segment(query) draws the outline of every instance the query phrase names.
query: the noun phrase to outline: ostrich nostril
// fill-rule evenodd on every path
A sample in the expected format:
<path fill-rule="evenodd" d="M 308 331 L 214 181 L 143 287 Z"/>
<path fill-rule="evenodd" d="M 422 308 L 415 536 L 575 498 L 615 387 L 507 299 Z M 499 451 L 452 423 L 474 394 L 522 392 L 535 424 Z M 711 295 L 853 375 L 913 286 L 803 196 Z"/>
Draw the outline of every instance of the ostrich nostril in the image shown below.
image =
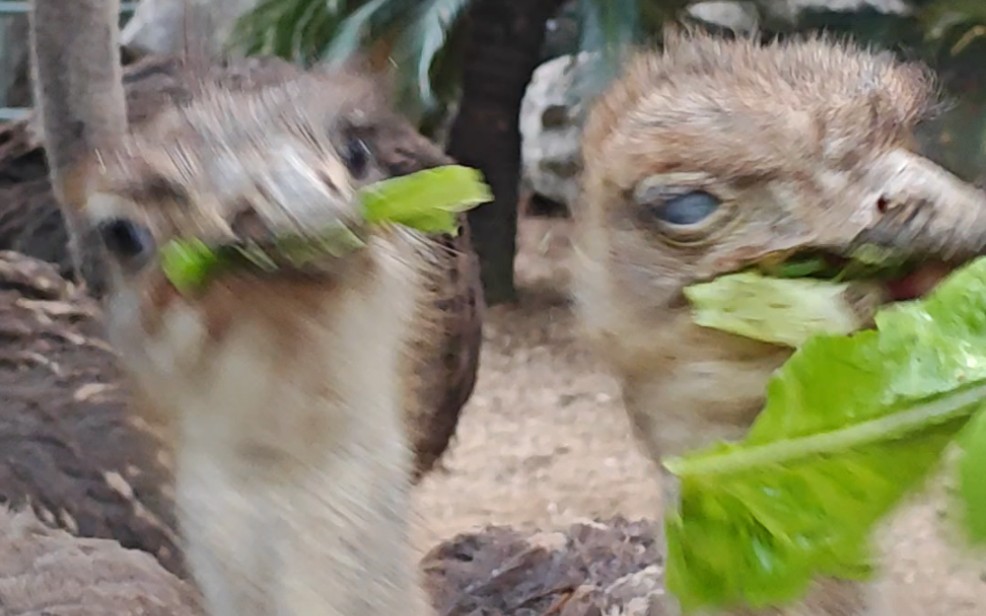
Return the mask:
<path fill-rule="evenodd" d="M 103 222 L 98 225 L 98 234 L 107 250 L 119 259 L 130 261 L 144 260 L 152 252 L 154 245 L 154 239 L 149 229 L 145 226 L 126 218 L 115 218 Z"/>
<path fill-rule="evenodd" d="M 877 200 L 876 205 L 877 211 L 882 214 L 886 213 L 890 208 L 890 203 L 886 196 L 880 196 Z"/>

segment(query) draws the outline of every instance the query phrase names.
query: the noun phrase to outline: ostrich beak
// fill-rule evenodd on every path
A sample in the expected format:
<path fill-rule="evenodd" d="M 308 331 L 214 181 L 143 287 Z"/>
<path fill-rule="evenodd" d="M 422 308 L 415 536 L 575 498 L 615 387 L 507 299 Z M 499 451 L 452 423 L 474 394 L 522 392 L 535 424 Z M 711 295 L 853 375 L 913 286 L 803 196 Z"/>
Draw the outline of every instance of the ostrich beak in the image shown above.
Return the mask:
<path fill-rule="evenodd" d="M 879 212 L 875 222 L 858 234 L 854 240 L 855 245 L 873 245 L 890 250 L 901 257 L 934 258 L 947 262 L 964 262 L 983 254 L 986 249 L 986 194 L 927 159 L 909 152 L 894 151 L 879 159 L 871 168 L 867 178 L 867 183 L 880 189 L 876 206 Z"/>
<path fill-rule="evenodd" d="M 986 253 L 986 194 L 929 160 L 911 152 L 895 150 L 878 159 L 869 170 L 866 181 L 878 196 L 875 205 L 877 211 L 874 221 L 854 237 L 850 248 L 869 246 L 885 250 L 895 258 L 904 259 L 921 264 L 903 277 L 888 283 L 888 292 L 893 300 L 914 299 L 927 293 L 956 267 Z"/>

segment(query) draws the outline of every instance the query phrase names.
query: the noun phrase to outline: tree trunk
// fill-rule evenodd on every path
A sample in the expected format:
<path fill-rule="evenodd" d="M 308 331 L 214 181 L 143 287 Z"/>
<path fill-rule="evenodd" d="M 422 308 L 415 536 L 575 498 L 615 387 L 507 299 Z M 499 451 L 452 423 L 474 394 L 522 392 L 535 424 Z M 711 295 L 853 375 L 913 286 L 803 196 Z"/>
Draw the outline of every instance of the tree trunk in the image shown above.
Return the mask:
<path fill-rule="evenodd" d="M 477 0 L 465 18 L 467 30 L 461 105 L 450 132 L 448 151 L 459 163 L 481 169 L 496 199 L 469 212 L 472 237 L 481 265 L 486 304 L 509 302 L 516 298 L 513 269 L 516 244 L 517 208 L 521 162 L 519 123 L 520 103 L 538 61 L 545 33 L 545 22 L 563 4 L 562 0 Z"/>

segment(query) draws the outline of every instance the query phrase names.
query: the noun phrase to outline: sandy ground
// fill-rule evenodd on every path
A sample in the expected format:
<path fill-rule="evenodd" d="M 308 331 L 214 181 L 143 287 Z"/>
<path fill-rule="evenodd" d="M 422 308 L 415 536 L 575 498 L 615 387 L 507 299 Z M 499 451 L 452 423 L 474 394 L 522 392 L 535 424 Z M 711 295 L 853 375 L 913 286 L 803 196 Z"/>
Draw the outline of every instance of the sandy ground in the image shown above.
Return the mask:
<path fill-rule="evenodd" d="M 415 543 L 422 550 L 451 535 L 491 523 L 548 529 L 586 518 L 619 515 L 654 518 L 660 513 L 660 497 L 654 477 L 657 469 L 641 454 L 631 437 L 614 380 L 603 373 L 580 342 L 567 297 L 568 222 L 563 220 L 529 219 L 522 221 L 517 276 L 522 295 L 517 306 L 497 307 L 489 311 L 479 382 L 460 424 L 457 441 L 444 463 L 446 468 L 427 478 L 416 492 L 423 523 Z M 945 543 L 938 500 L 928 500 L 903 510 L 887 533 L 888 561 L 886 586 L 881 594 L 889 601 L 890 614 L 921 616 L 968 616 L 986 614 L 986 557 L 963 559 Z"/>

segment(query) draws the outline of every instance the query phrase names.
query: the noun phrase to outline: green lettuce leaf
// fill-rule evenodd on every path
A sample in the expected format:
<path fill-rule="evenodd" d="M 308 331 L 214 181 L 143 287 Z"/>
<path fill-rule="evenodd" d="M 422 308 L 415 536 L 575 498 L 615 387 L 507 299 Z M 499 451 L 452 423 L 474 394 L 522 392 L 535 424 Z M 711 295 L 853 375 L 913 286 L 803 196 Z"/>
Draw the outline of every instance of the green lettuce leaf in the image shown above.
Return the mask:
<path fill-rule="evenodd" d="M 986 394 L 986 259 L 980 259 L 952 275 L 924 300 L 889 306 L 877 315 L 876 328 L 847 336 L 820 335 L 809 339 L 769 381 L 765 407 L 742 443 L 720 444 L 705 451 L 665 461 L 665 466 L 680 482 L 680 501 L 665 519 L 668 545 L 667 585 L 685 608 L 778 605 L 801 597 L 814 577 L 824 575 L 856 580 L 870 575 L 870 537 L 877 522 L 894 508 L 905 494 L 917 488 L 939 461 L 945 448 L 984 405 Z M 965 501 L 981 535 L 986 516 L 982 485 L 972 469 L 986 458 L 986 429 L 978 418 L 967 438 Z"/>
<path fill-rule="evenodd" d="M 187 240 L 174 240 L 165 244 L 160 251 L 161 266 L 165 277 L 182 293 L 201 287 L 220 267 L 222 263 L 218 252 L 197 238 Z"/>
<path fill-rule="evenodd" d="M 398 224 L 428 233 L 447 233 L 455 235 L 458 231 L 456 214 L 492 199 L 492 194 L 479 171 L 459 165 L 449 165 L 380 181 L 363 188 L 357 195 L 366 224 Z M 339 256 L 363 246 L 362 240 L 349 229 L 335 226 L 306 237 L 293 235 L 276 238 L 270 245 L 242 244 L 212 247 L 195 238 L 172 240 L 162 247 L 160 254 L 162 270 L 167 278 L 180 292 L 187 293 L 199 288 L 224 269 L 247 266 L 270 271 L 276 269 L 279 261 L 299 265 L 326 256 Z"/>
<path fill-rule="evenodd" d="M 797 348 L 814 334 L 849 334 L 864 325 L 853 308 L 849 298 L 849 284 L 816 279 L 768 277 L 753 271 L 747 271 L 719 277 L 709 282 L 685 287 L 684 294 L 694 307 L 693 321 L 700 326 L 717 329 L 766 342 Z"/>
<path fill-rule="evenodd" d="M 399 224 L 427 232 L 440 232 L 453 234 L 457 232 L 456 214 L 492 200 L 492 194 L 479 171 L 461 165 L 448 165 L 378 182 L 363 189 L 360 195 L 366 221 L 371 224 L 385 222 Z"/>
<path fill-rule="evenodd" d="M 979 413 L 971 422 L 962 435 L 960 442 L 961 449 L 958 474 L 959 502 L 961 520 L 971 542 L 979 546 L 986 544 L 986 413 Z"/>

